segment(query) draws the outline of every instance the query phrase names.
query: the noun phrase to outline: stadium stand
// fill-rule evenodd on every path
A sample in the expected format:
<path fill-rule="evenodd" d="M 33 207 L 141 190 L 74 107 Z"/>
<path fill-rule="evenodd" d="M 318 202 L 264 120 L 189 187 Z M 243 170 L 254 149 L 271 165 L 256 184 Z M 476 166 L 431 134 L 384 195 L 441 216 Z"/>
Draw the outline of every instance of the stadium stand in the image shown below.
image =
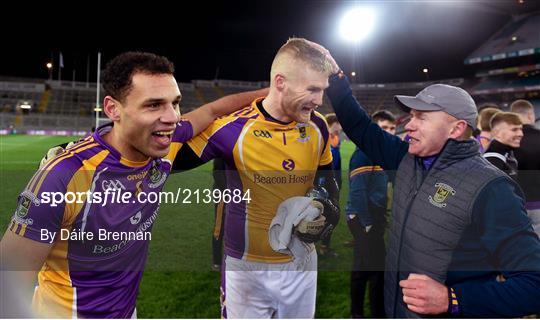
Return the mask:
<path fill-rule="evenodd" d="M 540 53 L 540 34 L 539 30 L 540 22 L 540 12 L 536 12 L 530 14 L 515 16 L 502 28 L 491 37 L 482 45 L 470 54 L 465 61 L 466 64 L 472 64 L 525 56 L 532 55 Z"/>
<path fill-rule="evenodd" d="M 465 79 L 461 78 L 455 79 L 448 79 L 436 81 L 416 82 L 395 83 L 379 84 L 358 84 L 352 85 L 353 93 L 357 99 L 366 109 L 370 114 L 381 109 L 386 109 L 392 112 L 399 117 L 403 115 L 403 111 L 395 105 L 393 97 L 396 95 L 415 95 L 424 88 L 435 83 L 443 83 L 457 86 L 461 86 L 465 83 Z"/>
<path fill-rule="evenodd" d="M 511 102 L 517 99 L 527 99 L 532 102 L 536 110 L 540 112 L 540 31 L 540 11 L 528 14 L 515 16 L 504 26 L 475 50 L 465 59 L 465 63 L 476 70 L 475 79 L 470 79 L 471 85 L 467 88 L 479 106 L 488 103 L 495 103 L 505 111 Z"/>
<path fill-rule="evenodd" d="M 474 69 L 475 77 L 422 82 L 391 83 L 379 84 L 352 84 L 353 94 L 369 113 L 382 109 L 387 109 L 395 113 L 400 120 L 405 118 L 403 112 L 397 108 L 393 100 L 395 94 L 414 95 L 427 86 L 434 83 L 444 83 L 462 87 L 470 92 L 479 107 L 487 103 L 494 103 L 505 109 L 516 99 L 528 99 L 534 104 L 538 115 L 540 115 L 540 31 L 540 12 L 516 16 L 482 44 L 465 59 L 464 63 Z M 72 130 L 88 130 L 95 122 L 96 83 L 92 83 L 6 77 L 0 77 L 0 129 L 15 127 L 20 132 L 27 130 L 49 130 L 53 129 Z M 182 93 L 181 110 L 186 113 L 203 104 L 229 94 L 270 86 L 268 82 L 256 82 L 216 79 L 214 80 L 194 80 L 189 83 L 178 83 Z M 333 111 L 327 98 L 318 111 L 325 114 Z M 32 106 L 30 110 L 19 108 L 23 104 Z"/>
<path fill-rule="evenodd" d="M 32 129 L 42 129 L 83 130 L 92 126 L 95 115 L 93 110 L 95 105 L 96 83 L 46 81 L 37 79 L 27 79 L 24 83 L 19 78 L 18 82 L 0 81 L 0 105 L 6 106 L 0 114 L 0 124 L 3 129 L 13 124 L 20 131 Z M 182 94 L 181 109 L 184 114 L 205 103 L 219 98 L 226 95 L 244 91 L 253 90 L 269 86 L 268 81 L 253 82 L 230 80 L 194 80 L 190 83 L 178 83 Z M 362 105 L 371 113 L 381 109 L 389 109 L 399 116 L 403 115 L 402 111 L 396 108 L 393 101 L 393 96 L 397 94 L 416 95 L 422 88 L 436 82 L 429 82 L 394 83 L 384 84 L 353 84 L 353 92 Z M 22 116 L 15 106 L 22 98 L 33 102 L 33 109 L 23 115 L 24 121 L 14 121 Z M 332 112 L 332 108 L 326 96 L 323 105 L 317 110 L 324 114 Z M 464 79 L 448 79 L 437 82 L 458 85 L 464 84 Z"/>

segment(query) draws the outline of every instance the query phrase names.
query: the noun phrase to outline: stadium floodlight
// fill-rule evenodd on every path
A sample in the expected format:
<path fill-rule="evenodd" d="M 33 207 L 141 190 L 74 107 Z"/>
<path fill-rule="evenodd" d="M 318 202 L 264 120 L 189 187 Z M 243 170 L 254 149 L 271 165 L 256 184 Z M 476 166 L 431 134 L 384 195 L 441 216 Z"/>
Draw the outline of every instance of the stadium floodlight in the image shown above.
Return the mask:
<path fill-rule="evenodd" d="M 423 68 L 422 71 L 425 75 L 427 81 L 429 81 L 429 69 L 427 68 Z"/>
<path fill-rule="evenodd" d="M 375 24 L 375 13 L 373 9 L 366 7 L 357 7 L 347 12 L 343 17 L 340 23 L 339 31 L 343 38 L 347 40 L 352 42 L 357 43 L 365 39 L 371 32 Z"/>
<path fill-rule="evenodd" d="M 32 106 L 28 101 L 24 101 L 20 103 L 19 106 L 20 109 L 31 109 L 32 107 Z"/>
<path fill-rule="evenodd" d="M 356 76 L 356 72 L 354 70 L 352 73 L 351 71 L 351 76 L 354 77 Z"/>
<path fill-rule="evenodd" d="M 46 63 L 46 67 L 48 70 L 49 80 L 52 80 L 52 70 L 53 66 L 52 62 L 48 62 Z"/>
<path fill-rule="evenodd" d="M 97 105 L 94 109 L 95 112 L 102 112 L 102 108 L 98 106 Z"/>

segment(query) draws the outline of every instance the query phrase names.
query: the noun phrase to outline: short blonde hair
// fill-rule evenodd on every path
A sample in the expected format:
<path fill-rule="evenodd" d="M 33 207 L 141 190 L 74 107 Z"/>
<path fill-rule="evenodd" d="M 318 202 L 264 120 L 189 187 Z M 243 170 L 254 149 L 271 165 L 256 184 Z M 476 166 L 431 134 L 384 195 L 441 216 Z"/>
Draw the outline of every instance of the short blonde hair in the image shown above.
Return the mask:
<path fill-rule="evenodd" d="M 527 100 L 522 99 L 518 99 L 511 104 L 510 108 L 512 112 L 525 115 L 529 112 L 534 110 L 534 108 L 532 104 Z"/>
<path fill-rule="evenodd" d="M 301 38 L 290 38 L 277 52 L 274 58 L 271 69 L 271 78 L 272 82 L 277 73 L 282 72 L 286 72 L 300 61 L 306 64 L 314 70 L 326 74 L 330 77 L 332 70 L 332 66 L 325 54 L 311 45 L 308 40 Z"/>
<path fill-rule="evenodd" d="M 504 122 L 508 124 L 515 125 L 521 125 L 522 123 L 521 119 L 518 114 L 511 112 L 498 112 L 491 118 L 490 125 L 492 129 L 498 124 Z"/>
<path fill-rule="evenodd" d="M 492 107 L 489 107 L 482 109 L 479 114 L 479 124 L 481 128 L 481 130 L 486 131 L 491 131 L 491 125 L 490 123 L 493 116 L 497 113 L 501 112 L 501 110 L 497 108 Z"/>

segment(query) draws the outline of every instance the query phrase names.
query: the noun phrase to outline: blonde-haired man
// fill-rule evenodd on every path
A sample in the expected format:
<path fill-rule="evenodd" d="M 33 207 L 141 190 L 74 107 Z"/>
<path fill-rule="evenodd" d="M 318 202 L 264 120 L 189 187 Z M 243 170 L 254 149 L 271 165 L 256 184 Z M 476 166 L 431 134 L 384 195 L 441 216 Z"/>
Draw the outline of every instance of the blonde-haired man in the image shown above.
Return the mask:
<path fill-rule="evenodd" d="M 540 143 L 540 129 L 535 127 L 535 113 L 533 105 L 527 100 L 520 99 L 515 101 L 511 105 L 511 111 L 517 113 L 523 123 L 523 136 L 519 148 L 515 150 L 515 156 L 518 161 L 519 178 L 519 182 L 525 194 L 526 202 L 526 208 L 536 233 L 540 236 Z"/>
<path fill-rule="evenodd" d="M 222 277 L 222 316 L 233 318 L 313 318 L 315 310 L 317 271 L 317 255 L 311 242 L 318 241 L 332 230 L 340 216 L 337 201 L 338 191 L 333 174 L 328 126 L 323 116 L 314 110 L 323 103 L 323 94 L 328 85 L 331 66 L 325 55 L 311 47 L 306 39 L 292 38 L 283 45 L 276 54 L 271 69 L 271 85 L 267 96 L 254 100 L 250 106 L 240 111 L 217 120 L 198 136 L 183 146 L 180 155 L 190 159 L 198 159 L 198 165 L 217 157 L 225 159 L 228 189 L 241 189 L 244 193 L 249 191 L 251 200 L 226 204 L 224 239 L 225 262 Z M 275 251 L 269 238 L 269 232 L 277 216 L 278 207 L 286 200 L 298 196 L 303 197 L 313 186 L 327 196 L 318 199 L 323 203 L 326 223 L 318 234 L 312 235 L 295 232 L 299 244 L 306 249 L 304 256 L 295 256 L 292 248 Z M 194 161 L 176 161 L 180 164 L 191 165 Z M 189 168 L 177 167 L 181 170 Z"/>
<path fill-rule="evenodd" d="M 480 130 L 480 135 L 476 136 L 476 140 L 480 143 L 480 152 L 483 153 L 488 148 L 492 138 L 490 122 L 493 115 L 502 111 L 494 105 L 493 106 L 489 106 L 484 108 L 479 112 L 478 117 L 478 126 Z"/>

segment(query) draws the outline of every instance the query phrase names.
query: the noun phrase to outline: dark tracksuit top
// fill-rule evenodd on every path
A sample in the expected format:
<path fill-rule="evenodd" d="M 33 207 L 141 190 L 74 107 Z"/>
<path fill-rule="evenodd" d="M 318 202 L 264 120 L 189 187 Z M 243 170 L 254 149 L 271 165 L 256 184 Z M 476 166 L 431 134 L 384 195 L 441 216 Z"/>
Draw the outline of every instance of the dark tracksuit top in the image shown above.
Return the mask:
<path fill-rule="evenodd" d="M 540 209 L 540 130 L 532 125 L 523 125 L 523 137 L 519 148 L 514 151 L 514 155 L 518 161 L 518 170 L 519 181 L 525 193 L 527 204 L 531 207 L 527 209 Z"/>
<path fill-rule="evenodd" d="M 524 201 L 509 183 L 501 179 L 496 179 L 485 186 L 475 201 L 470 228 L 462 236 L 453 254 L 450 270 L 469 270 L 472 264 L 477 271 L 448 271 L 446 285 L 455 289 L 460 306 L 459 313 L 451 316 L 478 317 L 516 317 L 540 312 L 540 239 L 533 232 L 524 208 Z M 327 92 L 339 120 L 347 136 L 376 164 L 381 166 L 385 170 L 397 170 L 401 161 L 408 151 L 408 144 L 396 137 L 385 132 L 374 123 L 352 95 L 349 84 L 346 77 L 340 78 L 335 75 L 330 78 L 330 85 Z M 495 281 L 498 274 L 502 274 L 507 281 L 501 282 Z"/>
<path fill-rule="evenodd" d="M 489 162 L 499 169 L 503 171 L 514 180 L 518 180 L 518 163 L 514 155 L 514 148 L 511 147 L 502 143 L 497 140 L 493 140 L 485 151 L 483 155 Z"/>
<path fill-rule="evenodd" d="M 387 191 L 388 177 L 380 166 L 374 166 L 372 162 L 361 150 L 357 148 L 351 157 L 349 167 L 349 194 L 346 209 L 347 220 L 349 220 L 349 215 L 358 215 L 358 220 L 363 227 L 373 225 L 376 220 L 380 222 L 385 220 L 385 214 L 387 206 Z M 383 222 L 378 224 L 384 225 Z"/>

